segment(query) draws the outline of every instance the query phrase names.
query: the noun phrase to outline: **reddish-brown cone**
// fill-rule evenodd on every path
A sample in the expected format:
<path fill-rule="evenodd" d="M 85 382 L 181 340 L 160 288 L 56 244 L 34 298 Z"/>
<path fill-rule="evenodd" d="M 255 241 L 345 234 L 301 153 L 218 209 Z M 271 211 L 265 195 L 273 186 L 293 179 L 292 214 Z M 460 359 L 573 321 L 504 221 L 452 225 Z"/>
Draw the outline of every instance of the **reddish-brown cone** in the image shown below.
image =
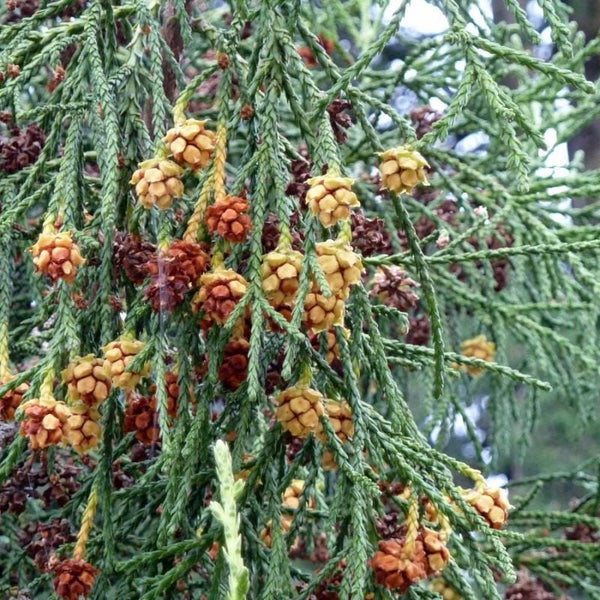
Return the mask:
<path fill-rule="evenodd" d="M 229 342 L 225 348 L 223 359 L 219 371 L 219 379 L 228 389 L 235 390 L 246 380 L 248 372 L 249 353 L 250 345 L 247 339 L 241 338 L 237 338 Z"/>
<path fill-rule="evenodd" d="M 407 552 L 404 538 L 398 538 L 380 541 L 378 549 L 371 562 L 371 566 L 375 572 L 375 581 L 389 589 L 397 590 L 404 594 L 411 585 L 417 582 L 437 573 L 445 567 L 450 557 L 449 551 L 442 541 L 439 533 L 423 527 L 418 535 L 411 552 Z"/>
<path fill-rule="evenodd" d="M 394 307 L 403 312 L 407 312 L 418 307 L 419 297 L 414 290 L 418 288 L 420 284 L 408 276 L 407 272 L 397 266 L 393 265 L 391 266 L 383 266 L 378 269 L 371 282 L 371 295 L 376 297 L 388 306 Z"/>
<path fill-rule="evenodd" d="M 113 246 L 113 266 L 116 272 L 124 271 L 125 275 L 129 278 L 132 283 L 139 285 L 145 280 L 148 275 L 148 270 L 147 263 L 152 260 L 156 251 L 156 246 L 152 243 L 144 241 L 137 235 L 124 232 L 117 232 Z"/>
<path fill-rule="evenodd" d="M 226 196 L 207 208 L 205 220 L 208 229 L 211 234 L 215 233 L 227 240 L 233 242 L 243 242 L 251 228 L 251 221 L 248 212 L 250 206 L 247 199 L 235 196 Z"/>
<path fill-rule="evenodd" d="M 248 285 L 243 276 L 230 269 L 218 269 L 213 272 L 204 274 L 200 279 L 201 286 L 193 301 L 193 307 L 196 312 L 203 310 L 206 321 L 224 324 L 244 295 Z"/>
<path fill-rule="evenodd" d="M 59 598 L 66 600 L 78 600 L 89 596 L 95 581 L 95 577 L 100 571 L 82 559 L 67 559 L 59 562 L 51 568 L 55 574 L 54 585 L 55 592 Z"/>
<path fill-rule="evenodd" d="M 135 394 L 130 394 L 127 399 L 126 411 L 123 425 L 125 433 L 135 432 L 137 440 L 146 445 L 149 445 L 160 441 L 160 434 L 157 409 L 155 396 L 143 396 Z"/>
<path fill-rule="evenodd" d="M 0 398 L 0 421 L 9 421 L 14 419 L 16 410 L 22 402 L 24 394 L 28 391 L 29 385 L 24 382 Z M 0 379 L 0 388 L 14 378 L 10 377 Z"/>

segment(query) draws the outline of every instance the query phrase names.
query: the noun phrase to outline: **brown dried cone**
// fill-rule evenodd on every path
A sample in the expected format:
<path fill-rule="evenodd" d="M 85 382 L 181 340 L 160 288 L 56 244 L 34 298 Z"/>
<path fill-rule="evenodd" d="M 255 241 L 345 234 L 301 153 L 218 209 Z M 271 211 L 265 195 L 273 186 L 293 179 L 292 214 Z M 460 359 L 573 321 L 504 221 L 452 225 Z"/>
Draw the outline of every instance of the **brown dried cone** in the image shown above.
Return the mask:
<path fill-rule="evenodd" d="M 507 521 L 510 505 L 503 492 L 497 488 L 487 488 L 483 490 L 469 490 L 464 493 L 465 500 L 474 507 L 479 514 L 486 520 L 490 527 L 497 530 L 501 529 Z"/>
<path fill-rule="evenodd" d="M 134 389 L 138 384 L 141 378 L 148 376 L 150 369 L 149 363 L 145 364 L 140 371 L 126 371 L 127 367 L 132 363 L 137 355 L 146 345 L 142 342 L 125 336 L 108 344 L 102 348 L 105 358 L 105 365 L 111 376 L 113 386 L 123 389 L 130 390 Z"/>
<path fill-rule="evenodd" d="M 51 569 L 56 575 L 54 579 L 54 589 L 57 596 L 62 599 L 67 600 L 79 600 L 89 596 L 93 587 L 95 581 L 95 577 L 100 571 L 82 559 L 66 559 L 51 565 Z"/>
<path fill-rule="evenodd" d="M 207 207 L 205 220 L 209 233 L 213 234 L 216 233 L 223 238 L 229 241 L 239 243 L 244 241 L 252 226 L 250 217 L 248 213 L 250 205 L 247 199 L 236 196 L 228 196 L 216 201 L 213 205 Z"/>
<path fill-rule="evenodd" d="M 50 277 L 54 282 L 62 278 L 68 283 L 74 283 L 77 270 L 85 262 L 80 253 L 78 245 L 74 242 L 70 231 L 63 232 L 42 232 L 37 241 L 30 249 L 33 255 L 33 261 L 36 271 Z"/>
<path fill-rule="evenodd" d="M 208 256 L 200 244 L 175 239 L 170 245 L 167 250 L 149 261 L 146 266 L 151 278 L 150 285 L 146 288 L 145 295 L 155 311 L 172 311 L 183 303 L 188 292 L 196 287 L 197 282 L 202 273 L 206 270 L 209 260 Z"/>
<path fill-rule="evenodd" d="M 156 251 L 156 246 L 152 243 L 144 241 L 137 235 L 124 232 L 117 232 L 114 242 L 113 249 L 113 264 L 115 271 L 119 272 L 122 269 L 131 282 L 138 285 L 144 281 L 148 275 L 148 270 L 147 263 L 152 260 Z"/>
<path fill-rule="evenodd" d="M 88 406 L 82 403 L 70 406 L 71 413 L 66 422 L 65 439 L 73 448 L 78 454 L 85 454 L 91 450 L 96 448 L 100 445 L 102 429 L 99 423 L 101 418 L 100 414 L 96 408 Z"/>
<path fill-rule="evenodd" d="M 24 394 L 28 391 L 29 385 L 25 382 L 19 385 L 11 391 L 7 392 L 4 396 L 0 397 L 0 421 L 10 421 L 14 419 L 16 410 L 22 402 Z M 7 383 L 15 377 L 9 375 L 8 377 L 0 378 L 0 387 Z"/>
<path fill-rule="evenodd" d="M 306 196 L 307 204 L 313 215 L 318 216 L 321 223 L 324 227 L 330 227 L 341 221 L 349 218 L 352 207 L 360 206 L 357 196 L 352 190 L 354 179 L 328 174 L 311 178 L 307 182 L 310 186 Z"/>
<path fill-rule="evenodd" d="M 230 341 L 225 348 L 222 362 L 218 372 L 219 379 L 228 389 L 235 390 L 246 380 L 248 371 L 250 343 L 244 338 L 238 338 Z"/>
<path fill-rule="evenodd" d="M 172 312 L 184 302 L 186 297 L 192 286 L 191 282 L 187 276 L 181 272 L 176 263 L 170 260 L 165 260 L 159 259 L 158 263 L 154 263 L 156 270 L 144 292 L 144 296 L 156 312 Z"/>
<path fill-rule="evenodd" d="M 352 417 L 352 409 L 346 401 L 337 401 L 328 399 L 325 404 L 325 413 L 329 419 L 335 433 L 343 443 L 349 440 L 354 434 L 354 425 Z M 322 443 L 327 443 L 327 437 L 324 431 L 322 430 L 317 433 L 318 438 Z"/>
<path fill-rule="evenodd" d="M 63 441 L 67 428 L 67 421 L 72 412 L 65 403 L 57 401 L 52 398 L 35 398 L 24 404 L 24 418 L 21 424 L 21 434 L 29 437 L 31 449 L 36 450 L 59 444 Z"/>
<path fill-rule="evenodd" d="M 382 187 L 397 193 L 410 193 L 418 184 L 429 185 L 426 175 L 426 169 L 430 166 L 420 153 L 408 146 L 401 146 L 393 148 L 379 154 L 382 161 L 380 168 L 382 179 Z"/>
<path fill-rule="evenodd" d="M 60 546 L 72 542 L 74 538 L 71 532 L 71 527 L 68 519 L 52 519 L 49 523 L 33 522 L 28 524 L 19 535 L 19 542 L 21 546 L 35 563 L 40 571 L 45 571 L 50 557 Z"/>
<path fill-rule="evenodd" d="M 277 400 L 276 418 L 283 428 L 294 436 L 300 438 L 306 438 L 312 433 L 318 432 L 321 426 L 320 417 L 324 415 L 324 398 L 321 393 L 305 385 L 295 385 L 281 392 Z"/>
<path fill-rule="evenodd" d="M 431 328 L 429 318 L 425 315 L 415 317 L 409 317 L 409 330 L 406 336 L 406 340 L 408 344 L 417 345 L 427 345 L 431 336 Z"/>
<path fill-rule="evenodd" d="M 438 578 L 433 580 L 431 584 L 430 589 L 435 592 L 444 600 L 462 600 L 462 596 L 451 586 L 442 578 Z"/>
<path fill-rule="evenodd" d="M 579 541 L 585 543 L 595 544 L 600 540 L 600 536 L 598 530 L 592 526 L 581 523 L 579 523 L 571 527 L 565 529 L 565 538 L 568 540 Z"/>
<path fill-rule="evenodd" d="M 329 240 L 322 242 L 316 244 L 316 251 L 319 265 L 323 272 L 333 294 L 344 299 L 348 298 L 351 286 L 359 283 L 363 269 L 362 261 L 359 255 L 354 252 L 349 244 L 343 240 L 340 239 L 336 240 Z M 313 280 L 312 292 L 319 292 L 317 282 Z"/>
<path fill-rule="evenodd" d="M 203 310 L 205 318 L 210 323 L 224 324 L 246 292 L 248 286 L 247 282 L 242 275 L 230 269 L 218 268 L 214 271 L 203 275 L 200 279 L 200 288 L 192 302 L 195 311 Z"/>
<path fill-rule="evenodd" d="M 442 114 L 428 105 L 424 105 L 413 109 L 410 113 L 410 117 L 415 125 L 415 132 L 419 140 L 426 134 L 431 132 L 435 123 L 442 118 Z"/>
<path fill-rule="evenodd" d="M 407 312 L 418 307 L 419 297 L 414 290 L 419 287 L 419 283 L 408 276 L 407 272 L 400 267 L 393 265 L 379 267 L 372 279 L 371 284 L 372 288 L 371 295 L 376 297 L 388 306 L 394 307 L 403 312 Z"/>
<path fill-rule="evenodd" d="M 284 248 L 279 248 L 264 255 L 262 266 L 262 287 L 268 301 L 276 309 L 283 307 L 291 308 L 294 306 L 299 285 L 299 279 L 303 264 L 303 256 L 300 252 Z"/>
<path fill-rule="evenodd" d="M 364 256 L 371 256 L 379 254 L 392 254 L 393 248 L 391 238 L 389 233 L 385 227 L 385 222 L 379 218 L 367 218 L 362 211 L 357 211 L 351 215 L 352 231 L 352 246 L 359 251 Z"/>
<path fill-rule="evenodd" d="M 403 594 L 409 587 L 415 583 L 437 573 L 445 567 L 449 560 L 450 555 L 438 532 L 423 527 L 419 532 L 412 551 L 407 552 L 405 537 L 380 541 L 378 550 L 371 561 L 371 566 L 375 572 L 375 581 L 389 589 L 399 590 Z"/>
<path fill-rule="evenodd" d="M 160 441 L 160 433 L 156 400 L 155 396 L 143 396 L 136 394 L 130 394 L 127 399 L 124 422 L 124 433 L 134 432 L 137 440 L 143 444 L 150 445 Z"/>
<path fill-rule="evenodd" d="M 35 163 L 37 160 L 45 144 L 45 135 L 37 124 L 29 124 L 25 130 L 16 128 L 12 132 L 12 137 L 6 139 L 0 137 L 0 151 L 2 158 L 0 169 L 7 173 L 15 173 Z"/>
<path fill-rule="evenodd" d="M 171 416 L 175 417 L 177 413 L 177 408 L 180 390 L 178 382 L 178 374 L 174 372 L 167 372 L 165 375 L 165 380 L 167 395 L 167 401 L 168 411 Z M 156 384 L 152 384 L 149 389 L 150 393 L 154 396 L 156 393 Z"/>
<path fill-rule="evenodd" d="M 68 384 L 68 388 L 69 396 L 74 400 L 81 400 L 89 406 L 96 407 L 108 397 L 111 389 L 111 373 L 107 367 L 106 363 L 103 359 L 95 357 L 91 354 L 85 356 L 74 361 L 63 371 L 62 376 L 63 382 Z"/>
<path fill-rule="evenodd" d="M 536 579 L 530 578 L 527 572 L 521 572 L 516 583 L 507 588 L 505 594 L 505 600 L 559 600 L 558 597 L 546 590 L 542 582 Z"/>
<path fill-rule="evenodd" d="M 346 100 L 336 99 L 326 108 L 329 115 L 331 125 L 336 141 L 340 144 L 344 144 L 347 140 L 348 136 L 346 130 L 354 125 L 352 116 L 344 111 L 351 109 L 351 104 Z"/>
<path fill-rule="evenodd" d="M 149 209 L 156 205 L 161 211 L 170 208 L 174 199 L 182 195 L 184 191 L 184 186 L 181 178 L 183 171 L 181 167 L 171 160 L 158 158 L 153 158 L 139 164 L 131 179 L 130 183 L 134 185 L 136 193 L 144 208 Z"/>
<path fill-rule="evenodd" d="M 486 336 L 482 334 L 461 343 L 461 352 L 463 356 L 470 358 L 477 358 L 489 362 L 493 362 L 495 358 L 496 344 L 487 340 Z M 460 365 L 457 367 L 475 377 L 482 375 L 486 369 L 471 365 Z"/>
<path fill-rule="evenodd" d="M 166 144 L 173 157 L 179 164 L 187 166 L 196 171 L 207 167 L 209 163 L 216 144 L 216 133 L 205 128 L 206 121 L 193 119 L 186 119 L 184 122 L 168 130 L 166 135 L 163 140 Z"/>
<path fill-rule="evenodd" d="M 263 226 L 261 243 L 266 253 L 275 250 L 278 246 L 280 242 L 280 223 L 277 217 L 274 213 L 269 213 Z M 290 224 L 292 240 L 292 247 L 294 250 L 301 251 L 303 246 L 304 234 L 298 229 L 301 224 L 301 214 L 297 211 L 290 216 Z"/>

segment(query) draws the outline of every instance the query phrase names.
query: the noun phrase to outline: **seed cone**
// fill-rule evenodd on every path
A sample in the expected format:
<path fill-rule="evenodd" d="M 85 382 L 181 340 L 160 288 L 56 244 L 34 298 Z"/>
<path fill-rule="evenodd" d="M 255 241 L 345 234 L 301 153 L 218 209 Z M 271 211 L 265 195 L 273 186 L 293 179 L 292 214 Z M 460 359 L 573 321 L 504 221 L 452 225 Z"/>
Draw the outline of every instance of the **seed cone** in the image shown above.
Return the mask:
<path fill-rule="evenodd" d="M 479 335 L 474 338 L 466 340 L 461 344 L 461 352 L 463 356 L 471 358 L 477 358 L 489 362 L 493 362 L 495 358 L 496 344 L 486 339 L 485 335 Z M 465 371 L 475 378 L 483 374 L 485 370 L 484 368 L 471 365 L 462 365 L 458 368 Z"/>
<path fill-rule="evenodd" d="M 300 507 L 301 497 L 304 491 L 305 484 L 304 480 L 294 479 L 288 487 L 284 491 L 282 498 L 282 505 L 287 508 L 296 510 Z M 293 514 L 283 514 L 281 521 L 282 529 L 286 532 L 290 531 L 294 516 Z M 313 509 L 316 507 L 314 498 L 310 498 L 307 503 L 309 508 Z"/>
<path fill-rule="evenodd" d="M 188 119 L 182 123 L 168 130 L 164 140 L 175 161 L 181 165 L 187 166 L 195 171 L 203 169 L 207 167 L 209 163 L 215 147 L 216 139 L 216 134 L 212 131 L 206 129 L 205 126 L 206 121 L 192 119 Z"/>
<path fill-rule="evenodd" d="M 123 270 L 132 283 L 138 285 L 142 283 L 148 275 L 148 270 L 147 263 L 153 259 L 156 251 L 156 246 L 152 243 L 142 240 L 139 236 L 125 232 L 117 232 L 114 242 L 113 249 L 113 265 L 116 272 Z"/>
<path fill-rule="evenodd" d="M 393 265 L 391 266 L 382 266 L 376 272 L 371 282 L 371 295 L 376 297 L 388 306 L 394 307 L 403 312 L 418 308 L 419 296 L 413 291 L 419 287 L 419 283 L 408 276 L 407 272 L 397 266 Z"/>
<path fill-rule="evenodd" d="M 344 443 L 354 435 L 354 424 L 352 418 L 352 410 L 348 403 L 344 401 L 337 401 L 328 399 L 325 404 L 325 414 L 327 415 L 336 434 L 340 439 Z M 320 431 L 316 436 L 324 443 L 328 440 L 324 431 Z"/>
<path fill-rule="evenodd" d="M 24 406 L 24 418 L 21 424 L 21 434 L 29 437 L 30 445 L 33 450 L 43 449 L 53 445 L 59 445 L 63 440 L 67 427 L 67 422 L 71 412 L 69 408 L 65 403 L 56 401 L 52 398 L 43 399 L 37 398 L 27 402 Z"/>
<path fill-rule="evenodd" d="M 165 159 L 153 158 L 139 164 L 131 179 L 130 183 L 134 185 L 136 193 L 144 208 L 149 209 L 156 205 L 161 210 L 167 210 L 172 204 L 174 199 L 182 195 L 184 191 L 184 187 L 181 177 L 184 171 L 175 162 Z"/>
<path fill-rule="evenodd" d="M 324 227 L 330 227 L 341 221 L 350 218 L 351 208 L 360 205 L 356 194 L 352 191 L 353 179 L 327 174 L 311 178 L 307 182 L 310 186 L 306 196 L 306 200 L 312 213 L 317 216 Z"/>
<path fill-rule="evenodd" d="M 15 416 L 15 412 L 22 402 L 24 394 L 28 391 L 29 385 L 24 382 L 0 398 L 0 421 L 12 421 Z M 0 379 L 0 387 L 7 383 L 14 377 L 9 376 L 4 378 Z"/>
<path fill-rule="evenodd" d="M 431 328 L 429 318 L 425 315 L 415 317 L 409 317 L 409 330 L 406 336 L 406 340 L 408 344 L 417 345 L 427 345 L 431 336 Z"/>
<path fill-rule="evenodd" d="M 276 410 L 276 418 L 285 430 L 290 432 L 294 436 L 298 438 L 306 438 L 312 433 L 316 433 L 321 426 L 319 418 L 324 414 L 324 398 L 321 393 L 316 390 L 300 385 L 287 388 L 278 396 L 278 406 Z"/>
<path fill-rule="evenodd" d="M 89 596 L 95 581 L 95 576 L 100 572 L 95 567 L 81 559 L 67 559 L 59 562 L 52 567 L 52 570 L 56 575 L 54 579 L 54 586 L 55 592 L 59 598 L 66 600 L 79 600 L 83 597 Z"/>
<path fill-rule="evenodd" d="M 311 292 L 306 296 L 303 318 L 303 320 L 309 330 L 316 333 L 328 330 L 335 326 L 343 326 L 344 322 L 345 306 L 344 299 L 337 296 L 333 295 L 328 298 L 319 292 Z"/>
<path fill-rule="evenodd" d="M 382 162 L 380 168 L 383 187 L 397 193 L 411 193 L 414 188 L 420 183 L 425 185 L 429 185 L 426 175 L 426 169 L 429 165 L 422 155 L 408 146 L 403 146 L 390 149 L 380 154 Z"/>
<path fill-rule="evenodd" d="M 502 491 L 497 488 L 488 488 L 482 491 L 476 490 L 470 490 L 466 492 L 464 496 L 466 501 L 474 507 L 477 511 L 488 523 L 490 527 L 497 530 L 501 529 L 506 523 L 508 519 L 508 512 L 510 505 Z"/>
<path fill-rule="evenodd" d="M 517 582 L 506 589 L 505 596 L 505 600 L 560 600 L 558 597 L 546 590 L 543 584 L 540 580 L 531 578 L 526 572 L 521 572 Z"/>
<path fill-rule="evenodd" d="M 209 233 L 213 234 L 216 233 L 223 238 L 229 241 L 239 243 L 244 241 L 251 228 L 251 221 L 250 217 L 247 213 L 250 207 L 248 200 L 235 196 L 226 196 L 207 208 L 206 213 L 206 223 Z"/>
<path fill-rule="evenodd" d="M 342 240 L 328 240 L 315 245 L 318 258 L 318 262 L 323 272 L 333 294 L 345 299 L 349 296 L 351 286 L 357 284 L 360 280 L 363 267 L 360 257 L 354 252 L 349 244 Z M 315 292 L 318 291 L 318 285 L 315 280 L 311 291 Z"/>
<path fill-rule="evenodd" d="M 208 265 L 208 256 L 200 244 L 175 239 L 171 244 L 168 249 L 148 262 L 146 266 L 151 278 L 150 284 L 145 291 L 145 296 L 149 301 L 156 312 L 165 311 L 171 312 L 183 303 L 188 292 L 196 287 L 197 281 Z"/>
<path fill-rule="evenodd" d="M 248 285 L 243 276 L 230 269 L 218 269 L 212 272 L 204 274 L 200 279 L 201 287 L 192 302 L 195 311 L 203 310 L 206 321 L 223 325 L 245 293 Z"/>
<path fill-rule="evenodd" d="M 340 360 L 340 350 L 336 334 L 334 328 L 325 332 L 321 332 L 321 334 L 325 333 L 326 337 L 326 348 L 327 352 L 326 354 L 327 362 L 332 365 Z M 321 352 L 321 335 L 311 331 L 309 334 L 309 338 L 312 346 L 317 352 Z"/>
<path fill-rule="evenodd" d="M 44 146 L 46 137 L 37 124 L 33 123 L 28 125 L 26 129 L 21 129 L 15 128 L 12 132 L 12 136 L 7 139 L 0 139 L 0 154 L 2 158 L 0 169 L 7 173 L 15 173 L 23 169 L 28 167 L 36 162 Z M 23 15 L 23 8 L 27 6 L 27 2 L 21 2 L 21 11 Z"/>
<path fill-rule="evenodd" d="M 436 578 L 431 583 L 430 589 L 435 592 L 441 596 L 442 600 L 462 600 L 462 596 L 451 586 L 442 578 Z"/>
<path fill-rule="evenodd" d="M 302 268 L 303 254 L 290 249 L 277 249 L 264 255 L 262 267 L 262 286 L 269 303 L 276 309 L 284 307 L 290 308 L 294 306 L 299 285 L 299 279 Z"/>
<path fill-rule="evenodd" d="M 449 552 L 442 541 L 438 532 L 425 528 L 421 528 L 411 552 L 407 552 L 405 537 L 380 541 L 378 550 L 371 561 L 371 566 L 375 572 L 375 580 L 389 589 L 398 590 L 404 594 L 410 586 L 417 582 L 437 573 L 445 567 L 450 557 Z"/>
<path fill-rule="evenodd" d="M 130 394 L 127 399 L 127 403 L 124 421 L 124 430 L 126 433 L 135 432 L 136 439 L 143 444 L 150 445 L 160 441 L 160 433 L 156 400 L 155 396 L 143 396 L 135 394 Z"/>
<path fill-rule="evenodd" d="M 41 233 L 37 241 L 30 249 L 33 255 L 33 261 L 36 271 L 49 277 L 54 281 L 63 279 L 70 284 L 74 282 L 77 270 L 85 262 L 80 254 L 78 245 L 74 242 L 70 230 L 65 232 Z"/>
<path fill-rule="evenodd" d="M 91 450 L 96 448 L 100 445 L 102 429 L 99 423 L 101 417 L 96 408 L 81 403 L 70 407 L 70 414 L 66 422 L 65 439 L 79 454 L 85 454 Z"/>
<path fill-rule="evenodd" d="M 150 366 L 147 362 L 139 372 L 125 370 L 134 360 L 137 355 L 145 346 L 143 342 L 136 340 L 123 337 L 108 344 L 102 348 L 105 356 L 105 366 L 112 378 L 112 385 L 123 389 L 130 390 L 134 389 L 138 384 L 141 378 L 147 376 L 150 370 Z"/>
<path fill-rule="evenodd" d="M 351 215 L 352 229 L 352 246 L 364 256 L 371 256 L 379 254 L 392 254 L 393 250 L 392 241 L 390 235 L 385 226 L 385 222 L 379 218 L 367 218 L 362 211 L 357 211 Z"/>
<path fill-rule="evenodd" d="M 96 407 L 108 397 L 111 387 L 111 374 L 104 360 L 94 357 L 91 353 L 72 362 L 62 373 L 63 382 L 68 384 L 68 388 L 69 396 L 74 400 L 81 400 L 89 406 Z"/>
<path fill-rule="evenodd" d="M 248 372 L 249 355 L 250 345 L 247 339 L 241 338 L 237 338 L 229 342 L 225 348 L 223 359 L 219 371 L 219 379 L 228 389 L 235 390 L 246 380 Z"/>

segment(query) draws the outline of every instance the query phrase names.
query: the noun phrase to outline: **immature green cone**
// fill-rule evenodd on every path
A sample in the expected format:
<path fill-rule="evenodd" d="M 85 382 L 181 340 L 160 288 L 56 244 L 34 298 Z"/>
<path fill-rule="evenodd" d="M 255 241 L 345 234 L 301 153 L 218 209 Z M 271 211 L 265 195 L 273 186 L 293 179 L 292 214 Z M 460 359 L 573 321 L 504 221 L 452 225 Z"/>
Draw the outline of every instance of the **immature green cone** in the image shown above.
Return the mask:
<path fill-rule="evenodd" d="M 200 170 L 207 167 L 209 163 L 216 144 L 216 133 L 205 128 L 206 121 L 193 119 L 186 119 L 184 122 L 169 129 L 163 140 L 166 144 L 174 159 L 181 165 L 185 165 L 196 171 Z"/>
<path fill-rule="evenodd" d="M 133 174 L 130 183 L 134 185 L 136 193 L 144 208 L 149 209 L 156 205 L 161 210 L 165 210 L 171 207 L 174 199 L 182 195 L 184 191 L 184 186 L 181 180 L 183 169 L 170 159 L 153 158 L 139 164 L 138 168 Z"/>
<path fill-rule="evenodd" d="M 382 162 L 380 166 L 383 187 L 397 193 L 410 193 L 418 184 L 429 185 L 426 175 L 426 168 L 430 167 L 425 159 L 420 153 L 408 146 L 402 146 L 393 148 L 379 154 L 381 158 Z"/>
<path fill-rule="evenodd" d="M 360 206 L 357 196 L 352 190 L 354 179 L 327 174 L 311 178 L 307 182 L 310 186 L 306 196 L 306 200 L 312 213 L 317 216 L 324 227 L 331 227 L 340 221 L 348 219 L 351 212 L 351 208 Z"/>

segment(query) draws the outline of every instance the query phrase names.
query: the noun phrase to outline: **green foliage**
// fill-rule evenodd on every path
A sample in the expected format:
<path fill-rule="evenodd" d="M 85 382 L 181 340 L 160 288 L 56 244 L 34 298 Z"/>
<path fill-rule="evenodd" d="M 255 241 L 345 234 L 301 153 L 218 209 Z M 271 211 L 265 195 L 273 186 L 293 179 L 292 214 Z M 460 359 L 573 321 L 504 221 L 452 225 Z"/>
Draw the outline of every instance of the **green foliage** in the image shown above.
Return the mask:
<path fill-rule="evenodd" d="M 0 397 L 28 381 L 27 400 L 39 397 L 42 385 L 78 355 L 101 354 L 101 346 L 128 333 L 147 344 L 127 370 L 152 369 L 136 392 L 156 399 L 157 436 L 140 461 L 133 433 L 122 433 L 131 397 L 116 387 L 102 405 L 103 444 L 85 460 L 70 450 L 32 452 L 21 435 L 0 446 L 0 484 L 36 464 L 53 474 L 68 459 L 80 467 L 79 488 L 63 506 L 31 497 L 23 514 L 1 513 L 1 590 L 28 585 L 33 597 L 50 597 L 51 576 L 39 573 L 18 541 L 23 523 L 66 517 L 76 531 L 92 488 L 99 491 L 98 511 L 85 558 L 101 570 L 91 598 L 121 599 L 200 598 L 307 599 L 346 562 L 345 575 L 337 588 L 341 600 L 399 597 L 375 583 L 369 563 L 378 544 L 377 521 L 392 505 L 402 521 L 410 509 L 404 497 L 383 494 L 385 484 L 402 483 L 414 498 L 427 497 L 442 522 L 449 522 L 451 561 L 443 574 L 464 598 L 497 599 L 522 565 L 556 591 L 564 584 L 591 598 L 600 598 L 597 547 L 564 538 L 564 529 L 579 524 L 598 528 L 598 461 L 557 477 L 582 484 L 579 506 L 528 509 L 542 485 L 555 476 L 535 477 L 515 485 L 534 487 L 514 503 L 513 529 L 495 531 L 466 501 L 458 484 L 482 483 L 478 473 L 443 449 L 460 417 L 483 469 L 526 447 L 542 401 L 567 402 L 582 425 L 593 416 L 597 399 L 598 329 L 598 171 L 583 172 L 578 154 L 558 171 L 547 166 L 553 152 L 599 115 L 598 89 L 583 76 L 585 62 L 598 56 L 600 41 L 586 42 L 567 21 L 560 0 L 538 1 L 557 47 L 549 61 L 536 56 L 540 36 L 516 0 L 508 2 L 517 24 L 494 24 L 471 0 L 438 0 L 450 27 L 442 34 L 420 39 L 401 27 L 409 2 L 364 1 L 235 0 L 228 2 L 43 1 L 33 15 L 8 21 L 8 7 L 0 7 L 0 71 L 10 73 L 0 87 L 0 105 L 20 128 L 36 122 L 47 137 L 37 158 L 18 170 L 9 169 L 5 150 L 0 190 L 0 371 L 7 367 L 6 338 L 14 378 L 0 386 Z M 340 365 L 329 365 L 325 345 L 312 345 L 303 322 L 304 305 L 314 279 L 327 297 L 331 290 L 317 257 L 317 242 L 352 235 L 345 223 L 328 232 L 287 187 L 302 157 L 314 176 L 329 168 L 352 177 L 365 215 L 382 217 L 391 240 L 392 252 L 365 255 L 366 278 L 350 292 L 344 326 L 334 328 Z M 155 243 L 161 251 L 191 231 L 193 241 L 210 242 L 214 261 L 243 274 L 249 288 L 225 324 L 203 331 L 188 295 L 174 311 L 153 311 L 144 292 L 150 282 L 134 285 L 118 262 L 119 230 Z M 144 210 L 128 183 L 139 162 L 166 151 L 160 138 L 183 115 L 204 119 L 227 139 L 206 170 L 184 174 L 185 192 L 169 211 Z M 345 444 L 324 415 L 322 436 L 293 442 L 272 417 L 278 392 L 302 379 L 309 371 L 313 386 L 329 398 L 349 402 L 355 433 Z M 261 269 L 270 213 L 277 217 L 279 235 L 303 235 L 304 267 L 290 321 L 270 306 L 263 290 Z M 375 175 L 381 150 L 409 143 L 430 162 L 433 197 L 383 192 Z M 54 224 L 73 233 L 86 261 L 72 286 L 36 275 L 27 249 Z M 226 151 L 226 191 L 250 198 L 252 227 L 246 242 L 235 246 L 208 234 L 201 216 L 216 195 Z M 403 313 L 369 293 L 368 282 L 378 266 L 400 266 L 420 282 L 418 312 Z M 249 347 L 246 381 L 234 391 L 220 377 L 225 349 L 245 317 Z M 400 99 L 445 107 L 430 131 L 419 132 Z M 298 538 L 311 548 L 324 533 L 329 557 L 317 572 L 290 552 Z M 495 361 L 462 355 L 460 342 L 484 333 L 497 347 Z M 349 101 L 354 121 L 345 143 L 338 143 L 331 104 L 340 98 Z M 431 325 L 431 344 L 415 345 L 404 339 L 409 318 L 425 317 Z M 282 505 L 282 496 L 295 479 L 305 483 L 296 508 Z M 176 371 L 179 391 L 175 418 L 169 406 L 168 374 Z M 483 444 L 472 410 L 485 411 L 491 438 Z M 437 598 L 424 581 L 410 588 L 409 598 Z M 63 82 L 47 86 L 59 64 L 67 71 Z M 66 400 L 66 388 L 56 377 L 54 396 Z M 132 484 L 119 488 L 114 481 L 124 473 Z M 233 475 L 246 471 L 245 486 L 233 482 Z M 336 463 L 334 472 L 322 468 L 327 456 Z M 449 199 L 455 209 L 451 218 L 443 211 Z M 572 201 L 591 199 L 582 209 Z"/>

